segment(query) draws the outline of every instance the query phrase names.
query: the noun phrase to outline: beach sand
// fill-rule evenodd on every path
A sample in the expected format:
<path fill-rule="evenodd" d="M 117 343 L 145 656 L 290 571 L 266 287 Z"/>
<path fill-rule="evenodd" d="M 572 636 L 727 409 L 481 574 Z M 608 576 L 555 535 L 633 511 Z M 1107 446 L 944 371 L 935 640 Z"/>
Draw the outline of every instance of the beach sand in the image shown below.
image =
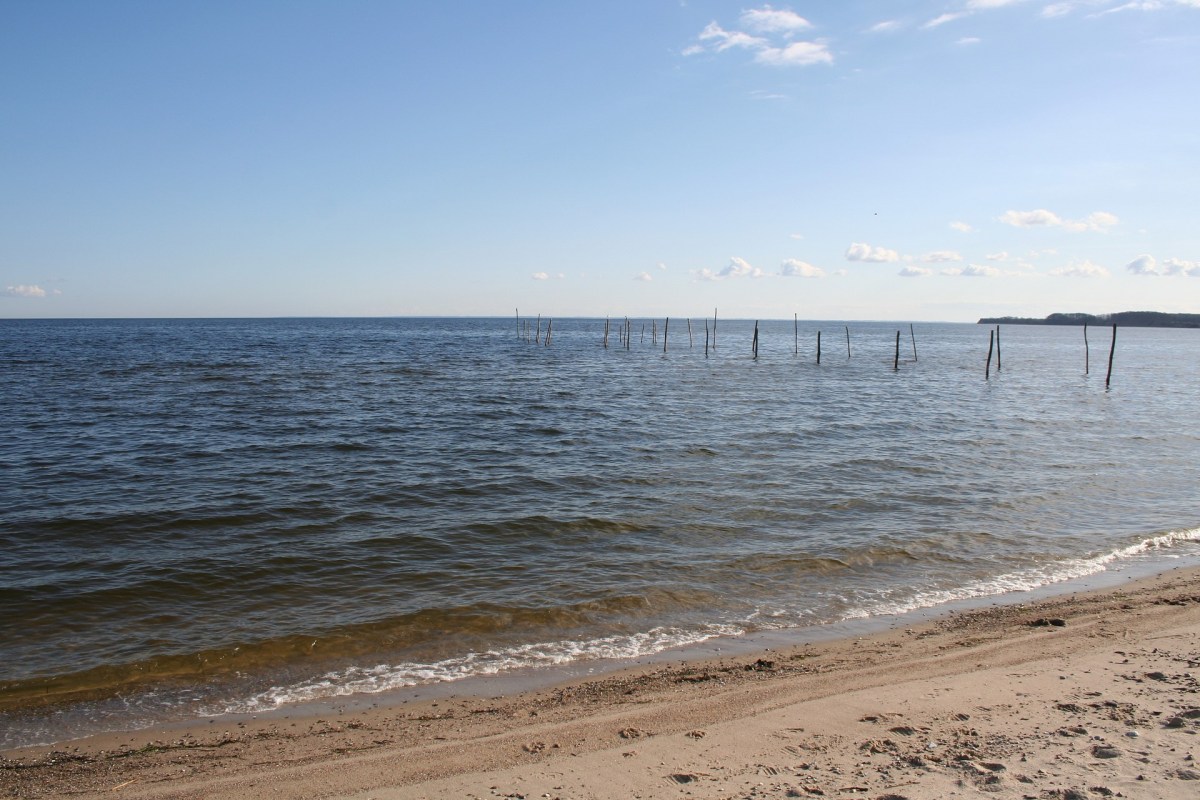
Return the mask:
<path fill-rule="evenodd" d="M 393 800 L 424 798 L 931 798 L 979 796 L 1002 798 L 1198 798 L 1200 789 L 1200 569 L 1184 569 L 1109 589 L 947 615 L 933 621 L 871 635 L 711 660 L 660 664 L 502 698 L 458 697 L 357 710 L 154 729 L 4 753 L 0 765 L 0 798 L 343 798 Z"/>

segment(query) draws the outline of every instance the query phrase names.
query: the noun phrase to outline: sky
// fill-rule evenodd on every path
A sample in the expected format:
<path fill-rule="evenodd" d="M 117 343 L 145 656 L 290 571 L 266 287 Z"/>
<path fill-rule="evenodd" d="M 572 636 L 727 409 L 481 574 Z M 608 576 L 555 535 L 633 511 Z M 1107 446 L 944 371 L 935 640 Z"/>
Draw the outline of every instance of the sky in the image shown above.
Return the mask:
<path fill-rule="evenodd" d="M 0 317 L 477 316 L 705 316 L 718 307 L 724 318 L 970 321 L 985 316 L 1140 310 L 1200 313 L 1200 0 L 848 0 L 767 4 L 713 0 L 639 0 L 441 3 L 274 0 L 0 0 Z"/>

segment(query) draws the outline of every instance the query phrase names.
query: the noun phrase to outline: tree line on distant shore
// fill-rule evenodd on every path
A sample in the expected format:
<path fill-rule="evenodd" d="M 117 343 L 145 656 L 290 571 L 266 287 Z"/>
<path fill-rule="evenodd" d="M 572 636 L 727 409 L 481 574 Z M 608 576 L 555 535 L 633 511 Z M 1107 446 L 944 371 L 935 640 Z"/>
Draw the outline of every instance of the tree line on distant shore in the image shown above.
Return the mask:
<path fill-rule="evenodd" d="M 1200 328 L 1200 314 L 1155 312 L 1145 311 L 1128 311 L 1097 315 L 1082 313 L 1055 313 L 1043 318 L 1003 317 L 981 318 L 978 324 L 1028 324 L 1051 325 L 1114 325 L 1134 327 L 1187 328 Z"/>

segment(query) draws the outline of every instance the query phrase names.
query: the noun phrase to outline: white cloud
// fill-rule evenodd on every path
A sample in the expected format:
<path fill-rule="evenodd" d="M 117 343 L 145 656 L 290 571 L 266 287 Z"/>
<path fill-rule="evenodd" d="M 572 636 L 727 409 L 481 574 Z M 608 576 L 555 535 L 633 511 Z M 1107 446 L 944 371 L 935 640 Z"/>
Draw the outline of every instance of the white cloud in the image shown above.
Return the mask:
<path fill-rule="evenodd" d="M 787 259 L 781 263 L 780 275 L 786 277 L 818 278 L 825 277 L 826 273 L 820 268 L 805 262 L 795 259 Z"/>
<path fill-rule="evenodd" d="M 850 261 L 881 263 L 895 262 L 901 259 L 896 251 L 880 247 L 873 247 L 864 243 L 852 243 L 846 252 L 845 258 Z"/>
<path fill-rule="evenodd" d="M 1110 274 L 1109 270 L 1086 259 L 1082 261 L 1073 261 L 1066 266 L 1051 271 L 1051 275 L 1076 278 L 1095 278 L 1108 277 Z"/>
<path fill-rule="evenodd" d="M 895 31 L 902 27 L 902 23 L 896 20 L 888 20 L 877 23 L 868 29 L 868 33 L 885 33 Z"/>
<path fill-rule="evenodd" d="M 926 23 L 922 27 L 926 29 L 935 28 L 966 16 L 966 14 L 961 12 L 951 12 L 942 14 Z"/>
<path fill-rule="evenodd" d="M 1102 232 L 1119 223 L 1118 217 L 1108 212 L 1098 211 L 1081 220 L 1068 220 L 1046 209 L 1038 209 L 1030 211 L 1009 210 L 998 218 L 1000 222 L 1017 227 L 1061 227 L 1072 232 L 1093 231 Z"/>
<path fill-rule="evenodd" d="M 966 277 L 1000 277 L 1003 273 L 998 268 L 988 265 L 969 264 L 963 268 L 960 274 Z"/>
<path fill-rule="evenodd" d="M 1180 274 L 1192 277 L 1200 277 L 1200 262 L 1190 261 L 1173 258 L 1168 258 L 1163 261 L 1164 274 L 1173 275 Z"/>
<path fill-rule="evenodd" d="M 948 225 L 953 229 L 965 233 L 971 233 L 974 229 L 970 224 L 960 221 L 953 221 Z"/>
<path fill-rule="evenodd" d="M 531 279 L 542 281 L 549 280 L 550 277 L 548 273 L 544 272 L 536 272 L 531 275 Z"/>
<path fill-rule="evenodd" d="M 760 278 L 766 275 L 761 269 L 754 267 L 742 258 L 736 257 L 731 257 L 730 264 L 728 265 L 718 273 L 718 277 L 729 278 L 747 277 L 756 278 Z"/>
<path fill-rule="evenodd" d="M 987 260 L 1004 262 L 1008 260 L 1009 254 L 1005 251 L 1000 251 L 1000 252 L 984 255 Z"/>
<path fill-rule="evenodd" d="M 643 271 L 634 277 L 634 280 L 644 282 L 649 282 L 653 280 L 653 278 L 649 272 Z"/>
<path fill-rule="evenodd" d="M 681 51 L 686 57 L 710 51 L 718 53 L 737 48 L 755 51 L 755 63 L 777 66 L 803 66 L 833 62 L 833 56 L 824 41 L 792 41 L 795 33 L 813 27 L 806 19 L 789 10 L 777 10 L 768 5 L 760 8 L 743 11 L 739 22 L 744 28 L 763 35 L 755 35 L 744 30 L 728 30 L 715 21 L 709 23 L 699 35 L 697 42 Z M 776 96 L 766 95 L 758 99 L 783 99 Z"/>
<path fill-rule="evenodd" d="M 8 285 L 3 293 L 8 296 L 30 298 L 43 298 L 47 296 L 46 290 L 36 285 Z"/>
<path fill-rule="evenodd" d="M 900 270 L 898 274 L 903 277 L 926 277 L 932 275 L 933 271 L 931 269 L 909 265 Z"/>
<path fill-rule="evenodd" d="M 1161 274 L 1158 269 L 1156 260 L 1152 255 L 1144 254 L 1139 256 L 1126 265 L 1126 269 L 1133 274 L 1144 275 L 1156 275 Z"/>
<path fill-rule="evenodd" d="M 744 10 L 741 17 L 741 24 L 750 29 L 765 33 L 781 33 L 789 35 L 812 27 L 811 23 L 791 10 L 777 10 L 768 5 L 758 9 Z"/>
<path fill-rule="evenodd" d="M 777 66 L 804 66 L 822 63 L 833 63 L 833 56 L 823 41 L 799 42 L 792 43 L 782 48 L 766 48 L 759 51 L 755 58 L 756 62 Z"/>
<path fill-rule="evenodd" d="M 802 240 L 805 238 L 803 234 L 797 233 L 793 233 L 789 235 L 789 238 L 796 240 Z"/>
<path fill-rule="evenodd" d="M 657 263 L 657 268 L 662 271 L 666 271 L 668 268 L 666 264 L 662 262 Z"/>
<path fill-rule="evenodd" d="M 981 42 L 981 39 L 977 37 L 965 37 L 958 40 L 955 44 L 962 46 L 968 46 L 978 44 Z"/>
<path fill-rule="evenodd" d="M 720 280 L 746 277 L 751 278 L 759 278 L 766 277 L 766 273 L 748 263 L 745 259 L 738 257 L 731 257 L 730 262 L 727 266 L 718 272 L 705 268 L 693 271 L 698 280 L 716 281 Z"/>
<path fill-rule="evenodd" d="M 714 48 L 719 53 L 734 47 L 754 49 L 768 46 L 768 41 L 739 31 L 726 31 L 714 20 L 699 35 L 700 42 L 712 43 Z"/>
<path fill-rule="evenodd" d="M 962 256 L 956 251 L 936 251 L 926 254 L 921 257 L 921 261 L 928 263 L 949 262 L 956 262 L 962 260 Z"/>

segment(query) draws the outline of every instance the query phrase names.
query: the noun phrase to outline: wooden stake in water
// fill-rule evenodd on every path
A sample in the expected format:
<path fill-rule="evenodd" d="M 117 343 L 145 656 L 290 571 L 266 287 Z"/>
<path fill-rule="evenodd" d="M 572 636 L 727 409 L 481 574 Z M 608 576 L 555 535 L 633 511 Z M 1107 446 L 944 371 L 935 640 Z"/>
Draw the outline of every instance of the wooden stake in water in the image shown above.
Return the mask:
<path fill-rule="evenodd" d="M 521 323 L 519 315 L 519 308 L 515 310 L 516 314 L 517 334 L 518 338 L 521 338 Z"/>
<path fill-rule="evenodd" d="M 915 334 L 912 323 L 910 323 L 910 335 L 912 342 L 912 346 L 914 358 L 915 363 L 918 359 L 917 354 L 917 350 L 915 342 Z"/>
<path fill-rule="evenodd" d="M 850 332 L 848 326 L 846 326 L 845 331 L 846 335 L 847 355 L 848 361 L 851 357 L 851 353 Z"/>
<path fill-rule="evenodd" d="M 664 326 L 663 348 L 663 352 L 666 353 L 667 351 L 668 331 L 669 325 L 669 317 L 665 319 Z"/>
<path fill-rule="evenodd" d="M 714 350 L 717 349 L 717 310 L 718 309 L 714 308 L 714 314 L 712 334 L 712 347 Z"/>
<path fill-rule="evenodd" d="M 794 314 L 794 355 L 798 356 L 798 314 Z"/>
<path fill-rule="evenodd" d="M 900 343 L 901 331 L 898 330 L 896 335 L 895 344 L 894 370 L 898 370 L 899 360 Z"/>
<path fill-rule="evenodd" d="M 540 344 L 540 314 L 538 314 L 537 319 L 537 327 L 535 333 L 535 344 Z"/>
<path fill-rule="evenodd" d="M 694 347 L 692 328 L 690 318 L 687 318 L 687 322 L 689 342 L 689 348 Z"/>
<path fill-rule="evenodd" d="M 752 349 L 754 359 L 758 358 L 759 328 L 757 319 L 756 321 L 753 334 Z"/>
<path fill-rule="evenodd" d="M 546 339 L 545 340 L 545 346 L 549 348 L 551 340 L 552 324 L 552 319 L 549 319 L 548 322 Z"/>
<path fill-rule="evenodd" d="M 998 324 L 995 331 L 996 343 L 996 354 L 997 372 L 1000 372 L 1002 368 L 1000 333 L 1000 327 Z"/>
<path fill-rule="evenodd" d="M 652 320 L 652 344 L 656 346 L 657 344 L 657 333 L 656 320 Z"/>
<path fill-rule="evenodd" d="M 641 330 L 640 335 L 639 344 L 644 344 L 644 337 L 645 327 L 643 322 L 641 326 Z"/>
<path fill-rule="evenodd" d="M 1083 332 L 1085 347 L 1085 375 L 1089 374 L 1089 350 L 1087 332 L 1087 324 L 1085 321 L 1083 328 Z"/>
<path fill-rule="evenodd" d="M 606 317 L 604 329 L 603 341 L 603 345 L 604 349 L 608 349 L 608 344 L 610 321 L 608 317 Z"/>
<path fill-rule="evenodd" d="M 1111 378 L 1117 331 L 1117 325 L 1113 324 L 1112 339 L 1108 363 L 1108 368 L 1106 378 L 1106 389 L 1110 387 Z"/>
<path fill-rule="evenodd" d="M 705 354 L 706 360 L 709 356 L 709 339 L 710 335 L 708 322 L 705 318 Z"/>
<path fill-rule="evenodd" d="M 819 366 L 821 359 L 821 331 L 818 331 L 817 335 L 816 352 L 816 362 Z"/>
<path fill-rule="evenodd" d="M 992 358 L 995 333 L 995 330 L 989 330 L 989 347 L 985 369 L 985 380 L 990 380 L 990 366 Z"/>

